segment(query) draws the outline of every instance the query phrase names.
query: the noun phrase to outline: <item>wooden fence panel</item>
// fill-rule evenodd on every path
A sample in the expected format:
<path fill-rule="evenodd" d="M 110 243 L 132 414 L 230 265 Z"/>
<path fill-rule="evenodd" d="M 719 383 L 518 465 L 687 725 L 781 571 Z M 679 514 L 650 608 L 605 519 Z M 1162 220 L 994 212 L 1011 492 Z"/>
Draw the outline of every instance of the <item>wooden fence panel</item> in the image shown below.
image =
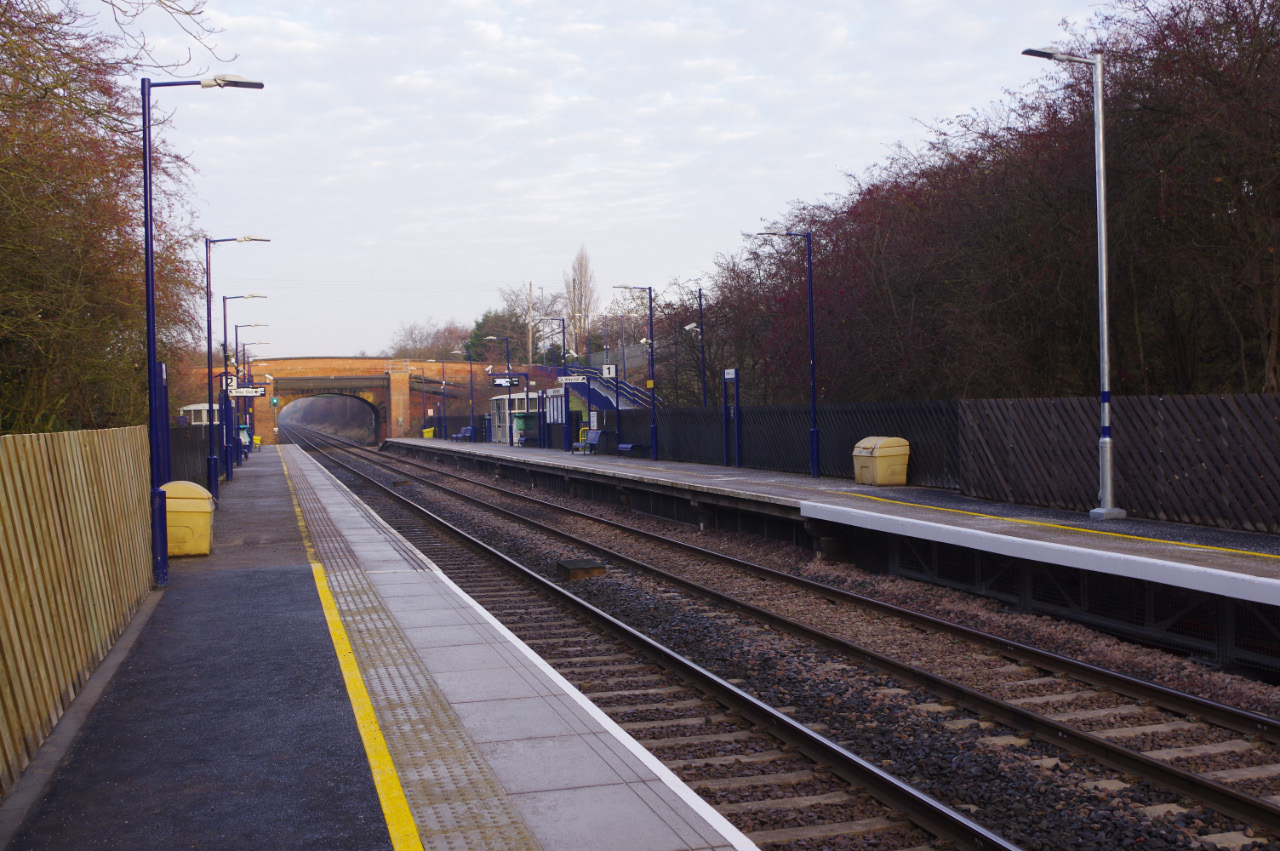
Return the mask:
<path fill-rule="evenodd" d="M 0 796 L 7 793 L 69 704 L 124 629 L 151 586 L 148 451 L 145 427 L 50 434 L 0 436 Z"/>

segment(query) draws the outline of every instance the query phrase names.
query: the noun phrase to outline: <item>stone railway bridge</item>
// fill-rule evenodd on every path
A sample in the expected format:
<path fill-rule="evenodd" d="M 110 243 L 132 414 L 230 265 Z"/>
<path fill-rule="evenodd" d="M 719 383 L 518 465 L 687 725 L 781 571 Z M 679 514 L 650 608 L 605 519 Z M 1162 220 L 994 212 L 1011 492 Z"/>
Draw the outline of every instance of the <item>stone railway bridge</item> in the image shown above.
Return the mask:
<path fill-rule="evenodd" d="M 266 396 L 252 397 L 255 429 L 264 444 L 276 443 L 277 416 L 292 402 L 311 396 L 345 396 L 360 400 L 372 410 L 375 421 L 375 433 L 380 440 L 417 434 L 422 422 L 424 398 L 432 420 L 441 403 L 447 403 L 451 414 L 459 402 L 469 410 L 469 383 L 471 370 L 475 371 L 477 411 L 484 410 L 479 401 L 493 395 L 485 370 L 487 366 L 500 370 L 504 366 L 478 362 L 435 362 L 415 360 L 391 360 L 380 357 L 302 357 L 298 358 L 266 358 L 253 364 L 254 382 L 267 385 Z"/>

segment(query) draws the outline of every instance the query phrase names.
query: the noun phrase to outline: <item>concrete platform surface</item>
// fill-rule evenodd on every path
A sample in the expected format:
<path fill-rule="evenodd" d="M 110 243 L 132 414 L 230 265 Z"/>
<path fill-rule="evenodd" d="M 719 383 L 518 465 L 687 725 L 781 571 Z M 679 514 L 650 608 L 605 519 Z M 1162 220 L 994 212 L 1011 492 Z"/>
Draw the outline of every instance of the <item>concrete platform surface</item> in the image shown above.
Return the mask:
<path fill-rule="evenodd" d="M 771 504 L 796 511 L 798 517 L 964 546 L 1047 563 L 1114 574 L 1280 606 L 1280 536 L 1129 518 L 1094 522 L 1087 514 L 983 501 L 934 488 L 865 486 L 848 479 L 816 478 L 798 474 L 598 454 L 565 453 L 561 450 L 398 437 L 386 444 L 423 447 L 441 452 L 476 455 L 567 474 L 578 472 L 666 488 Z"/>
<path fill-rule="evenodd" d="M 19 786 L 38 789 L 10 849 L 322 848 L 327 849 L 630 849 L 634 851 L 751 848 L 752 844 L 297 447 L 284 445 L 257 452 L 222 489 L 211 556 L 171 560 L 170 582 L 117 674 L 109 681 L 64 760 L 45 776 L 24 776 Z"/>

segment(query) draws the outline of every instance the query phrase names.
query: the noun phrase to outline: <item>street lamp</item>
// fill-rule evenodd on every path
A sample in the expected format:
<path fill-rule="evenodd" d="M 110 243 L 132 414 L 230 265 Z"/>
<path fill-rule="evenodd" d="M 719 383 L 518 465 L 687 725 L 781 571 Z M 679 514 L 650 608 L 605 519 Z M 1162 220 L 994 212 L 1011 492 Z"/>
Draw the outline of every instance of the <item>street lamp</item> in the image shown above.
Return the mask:
<path fill-rule="evenodd" d="M 252 323 L 250 324 L 238 324 L 233 326 L 235 344 L 232 351 L 238 380 L 244 371 L 246 361 L 244 357 L 238 337 L 239 328 L 262 327 L 270 327 L 264 324 Z M 244 415 L 248 404 L 242 397 L 237 397 L 235 405 L 238 419 Z"/>
<path fill-rule="evenodd" d="M 506 417 L 508 422 L 509 446 L 514 446 L 513 433 L 513 427 L 511 405 L 512 396 L 509 383 L 511 371 L 510 364 L 510 358 L 509 337 L 486 336 L 484 339 L 488 341 L 504 340 L 506 348 L 505 349 L 506 353 L 505 357 L 508 388 L 506 407 Z"/>
<path fill-rule="evenodd" d="M 808 315 L 808 325 L 811 427 L 810 432 L 810 472 L 812 477 L 816 478 L 820 475 L 819 434 L 816 404 L 817 393 L 816 380 L 816 363 L 814 317 L 814 301 L 812 243 L 812 232 L 795 233 L 780 229 L 772 229 L 757 234 L 764 236 L 779 236 L 804 237 L 806 246 Z"/>
<path fill-rule="evenodd" d="M 226 452 L 226 475 L 229 482 L 233 477 L 233 441 L 235 424 L 231 415 L 231 406 L 227 383 L 227 379 L 230 374 L 230 362 L 233 352 L 229 351 L 228 342 L 228 317 L 227 302 L 231 300 L 244 299 L 266 298 L 266 296 L 255 294 L 249 294 L 238 296 L 222 296 L 223 335 L 222 348 L 224 357 L 223 386 L 221 397 L 225 413 L 223 425 L 224 444 Z"/>
<path fill-rule="evenodd" d="M 167 428 L 167 411 L 163 410 L 163 397 L 160 371 L 157 358 L 157 343 L 152 195 L 151 88 L 199 85 L 203 88 L 263 88 L 264 84 L 232 75 L 218 75 L 210 79 L 153 83 L 149 77 L 140 80 L 142 109 L 144 224 L 144 270 L 146 309 L 150 490 L 150 510 L 153 581 L 158 588 L 167 585 L 168 555 L 166 496 L 161 486 L 161 471 L 168 466 L 164 453 L 161 429 Z"/>
<path fill-rule="evenodd" d="M 648 380 L 650 393 L 651 411 L 650 446 L 651 460 L 657 460 L 656 395 L 654 376 L 654 348 L 650 341 L 648 356 Z M 614 289 L 640 290 L 647 291 L 648 297 L 649 333 L 648 340 L 652 341 L 654 337 L 653 324 L 653 288 L 637 286 L 615 286 Z"/>
<path fill-rule="evenodd" d="M 469 350 L 464 351 L 460 349 L 451 352 L 452 354 L 465 355 L 469 364 L 470 405 L 470 424 L 471 434 L 470 438 L 471 442 L 475 442 L 475 423 L 474 400 L 474 374 L 473 359 Z"/>
<path fill-rule="evenodd" d="M 254 408 L 256 397 L 247 397 L 244 401 L 245 418 L 248 429 L 249 443 L 247 449 L 251 450 L 253 437 L 256 431 Z M 252 360 L 247 352 L 250 345 L 257 346 L 270 344 L 265 342 L 256 343 L 245 343 L 242 351 L 246 382 L 249 386 L 253 386 Z"/>
<path fill-rule="evenodd" d="M 211 265 L 211 249 L 214 244 L 229 242 L 267 242 L 271 240 L 249 235 L 240 237 L 215 239 L 204 237 L 206 252 L 206 299 L 207 321 L 207 413 L 206 417 L 209 441 L 209 455 L 207 459 L 207 477 L 210 491 L 216 502 L 218 496 L 218 457 L 216 447 L 216 432 L 213 421 L 212 328 Z"/>
<path fill-rule="evenodd" d="M 1126 516 L 1126 511 L 1115 506 L 1112 458 L 1113 450 L 1110 424 L 1109 353 L 1107 275 L 1106 206 L 1103 93 L 1103 56 L 1099 51 L 1090 58 L 1061 53 L 1051 48 L 1030 48 L 1022 51 L 1023 55 L 1063 62 L 1084 64 L 1092 66 L 1094 113 L 1098 299 L 1100 392 L 1099 482 L 1099 507 L 1089 511 L 1092 520 L 1120 519 Z"/>
<path fill-rule="evenodd" d="M 447 391 L 446 393 L 447 382 L 445 376 L 445 364 L 440 360 L 441 376 L 441 431 L 444 437 L 448 438 L 447 423 Z M 423 413 L 424 415 L 423 426 L 425 430 L 427 411 L 427 395 L 426 388 L 425 367 L 422 367 L 423 375 Z M 433 359 L 428 359 L 426 363 L 433 363 L 438 362 Z"/>

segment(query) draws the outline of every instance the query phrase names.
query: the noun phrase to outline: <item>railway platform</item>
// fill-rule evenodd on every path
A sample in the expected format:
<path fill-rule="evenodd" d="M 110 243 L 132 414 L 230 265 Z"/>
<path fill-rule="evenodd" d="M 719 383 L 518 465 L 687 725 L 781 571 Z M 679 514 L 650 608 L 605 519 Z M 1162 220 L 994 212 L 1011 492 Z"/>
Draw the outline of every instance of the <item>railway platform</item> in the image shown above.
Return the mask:
<path fill-rule="evenodd" d="M 171 561 L 169 587 L 153 596 L 85 691 L 47 745 L 0 808 L 0 849 L 326 848 L 353 849 L 722 849 L 755 847 L 296 446 L 263 447 L 224 489 L 214 520 L 214 554 Z"/>
<path fill-rule="evenodd" d="M 1129 518 L 1095 523 L 1087 514 L 988 502 L 932 488 L 863 486 L 849 480 L 729 467 L 503 445 L 400 438 L 382 444 L 391 451 L 446 457 L 538 485 L 574 490 L 692 522 L 732 526 L 734 513 L 752 515 L 758 530 L 780 521 L 802 530 L 818 551 L 835 561 L 850 560 L 849 549 L 858 549 L 857 561 L 875 571 L 893 573 L 985 593 L 1021 607 L 1060 614 L 1231 664 L 1253 664 L 1280 669 L 1280 536 Z"/>

